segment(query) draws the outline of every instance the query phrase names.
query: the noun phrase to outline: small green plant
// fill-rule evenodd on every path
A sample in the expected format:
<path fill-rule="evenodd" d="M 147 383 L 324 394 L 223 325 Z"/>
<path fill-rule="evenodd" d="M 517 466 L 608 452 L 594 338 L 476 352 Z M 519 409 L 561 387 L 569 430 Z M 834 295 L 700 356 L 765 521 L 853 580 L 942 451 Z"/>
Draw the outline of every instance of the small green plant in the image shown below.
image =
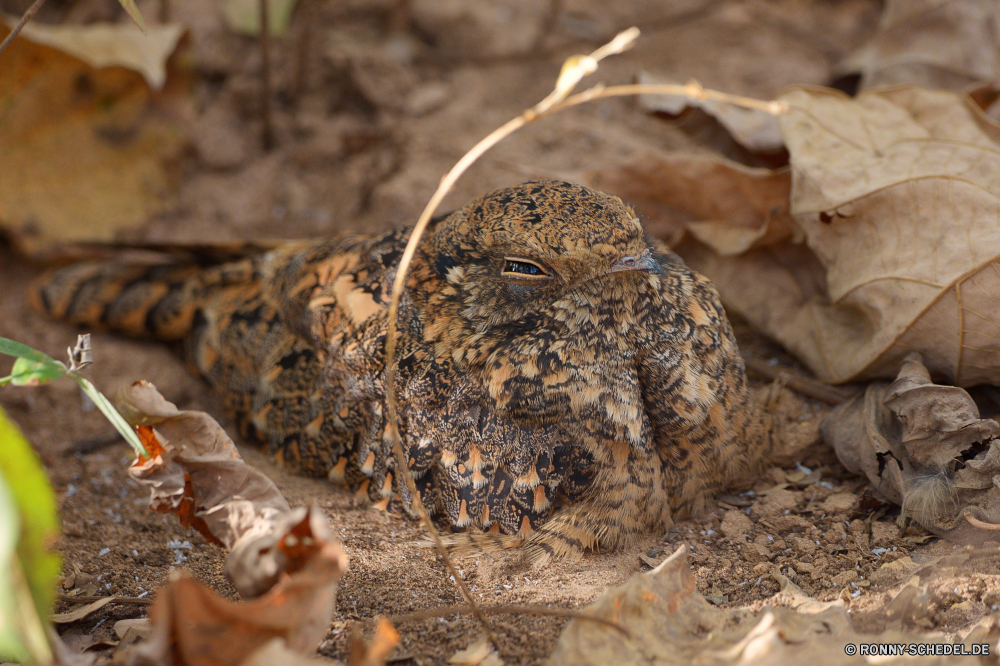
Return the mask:
<path fill-rule="evenodd" d="M 79 335 L 76 347 L 68 349 L 69 366 L 41 352 L 21 343 L 0 336 L 0 353 L 17 357 L 9 376 L 0 378 L 0 386 L 11 384 L 17 386 L 38 385 L 64 376 L 75 380 L 84 392 L 132 447 L 137 456 L 149 457 L 146 450 L 134 430 L 105 396 L 87 379 L 79 375 L 78 371 L 90 364 L 92 360 L 89 334 Z"/>
<path fill-rule="evenodd" d="M 0 661 L 47 664 L 52 661 L 47 618 L 55 593 L 55 582 L 61 568 L 60 556 L 50 550 L 59 532 L 56 497 L 43 468 L 32 448 L 18 429 L 0 409 L 0 573 Z M 24 344 L 0 336 L 0 353 L 16 357 L 10 375 L 0 378 L 0 385 L 30 386 L 65 377 L 73 379 L 129 443 L 138 455 L 146 456 L 147 452 L 133 429 L 99 390 L 78 372 L 91 362 L 90 335 L 80 335 L 76 347 L 68 350 L 68 365 Z"/>
<path fill-rule="evenodd" d="M 50 549 L 59 532 L 56 498 L 43 468 L 32 448 L 17 428 L 0 409 L 0 573 L 0 661 L 13 660 L 22 663 L 50 663 L 52 656 L 46 632 L 47 616 L 55 595 L 55 582 L 61 568 L 61 558 Z"/>

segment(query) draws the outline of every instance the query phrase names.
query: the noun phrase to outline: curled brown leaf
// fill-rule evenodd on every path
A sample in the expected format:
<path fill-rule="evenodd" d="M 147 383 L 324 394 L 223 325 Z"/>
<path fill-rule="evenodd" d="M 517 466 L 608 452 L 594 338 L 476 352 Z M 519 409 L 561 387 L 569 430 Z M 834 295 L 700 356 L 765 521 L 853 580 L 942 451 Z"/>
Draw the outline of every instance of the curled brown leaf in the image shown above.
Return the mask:
<path fill-rule="evenodd" d="M 137 459 L 129 469 L 130 476 L 150 490 L 152 508 L 177 514 L 181 521 L 202 532 L 206 538 L 229 549 L 225 572 L 241 595 L 252 600 L 240 603 L 223 599 L 210 589 L 185 575 L 177 574 L 157 594 L 151 612 L 151 637 L 130 650 L 126 662 L 132 665 L 163 664 L 198 666 L 272 663 L 283 666 L 299 666 L 313 662 L 308 657 L 325 634 L 334 610 L 339 581 L 347 567 L 347 557 L 340 545 L 334 542 L 324 513 L 314 508 L 291 508 L 271 480 L 244 462 L 232 441 L 215 420 L 203 412 L 179 410 L 147 382 L 137 382 L 119 393 L 118 409 L 137 428 L 150 456 Z"/>
<path fill-rule="evenodd" d="M 829 414 L 820 425 L 825 442 L 834 447 L 840 460 L 849 470 L 866 475 L 879 496 L 903 507 L 903 511 L 927 529 L 965 541 L 977 541 L 972 533 L 984 520 L 975 514 L 983 513 L 995 517 L 984 522 L 995 522 L 1000 502 L 1000 490 L 993 481 L 1000 472 L 1000 447 L 996 438 L 1000 427 L 993 419 L 981 419 L 977 405 L 965 389 L 933 383 L 918 354 L 911 354 L 904 362 L 896 380 L 890 384 L 882 382 L 871 384 L 864 394 L 842 405 Z M 979 542 L 988 537 L 980 535 Z"/>
<path fill-rule="evenodd" d="M 179 410 L 147 382 L 138 382 L 118 393 L 118 408 L 129 422 L 136 426 L 152 457 L 137 459 L 129 470 L 130 476 L 150 490 L 151 506 L 154 510 L 177 514 L 182 523 L 200 531 L 206 539 L 231 551 L 227 564 L 227 573 L 243 597 L 254 597 L 269 589 L 281 574 L 294 572 L 318 545 L 330 539 L 324 518 L 303 508 L 292 510 L 270 478 L 243 462 L 235 445 L 218 423 L 204 412 Z"/>

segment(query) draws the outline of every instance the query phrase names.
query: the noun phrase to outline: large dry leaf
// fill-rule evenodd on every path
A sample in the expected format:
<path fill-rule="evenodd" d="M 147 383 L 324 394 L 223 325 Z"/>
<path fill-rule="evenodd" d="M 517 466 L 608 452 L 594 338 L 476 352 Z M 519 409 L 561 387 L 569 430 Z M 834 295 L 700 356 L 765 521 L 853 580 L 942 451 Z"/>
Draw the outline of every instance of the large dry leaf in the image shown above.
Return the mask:
<path fill-rule="evenodd" d="M 791 212 L 806 235 L 808 245 L 825 269 L 827 304 L 814 301 L 802 311 L 812 328 L 800 332 L 793 348 L 821 378 L 836 382 L 862 377 L 892 376 L 907 353 L 919 350 L 932 374 L 962 386 L 1000 382 L 1000 320 L 996 316 L 1000 286 L 1000 178 L 1000 127 L 988 121 L 966 96 L 911 87 L 863 94 L 855 100 L 829 90 L 794 90 L 781 97 L 793 108 L 780 122 L 791 157 L 793 181 Z"/>
<path fill-rule="evenodd" d="M 914 84 L 932 88 L 968 91 L 985 84 L 1000 88 L 1000 4 L 993 0 L 888 0 L 875 35 L 870 42 L 849 57 L 836 68 L 839 74 L 861 74 L 861 89 L 900 84 Z"/>
<path fill-rule="evenodd" d="M 266 475 L 243 462 L 235 445 L 218 423 L 204 412 L 179 410 L 147 382 L 137 382 L 118 393 L 118 409 L 129 422 L 137 426 L 151 457 L 136 460 L 129 469 L 129 476 L 150 489 L 152 509 L 177 514 L 183 524 L 196 528 L 210 541 L 223 545 L 231 552 L 226 561 L 226 574 L 243 597 L 255 597 L 267 591 L 284 575 L 302 568 L 332 540 L 325 518 L 319 510 L 302 508 L 291 509 L 273 482 Z"/>
<path fill-rule="evenodd" d="M 691 265 L 714 281 L 726 305 L 797 355 L 820 378 L 831 383 L 894 376 L 907 352 L 920 351 L 932 375 L 962 386 L 1000 382 L 1000 319 L 997 315 L 1000 286 L 1000 127 L 987 120 L 969 98 L 953 93 L 908 87 L 864 93 L 855 99 L 828 89 L 794 89 L 780 96 L 792 109 L 779 120 L 790 155 L 792 186 L 789 200 L 774 186 L 749 195 L 743 191 L 750 175 L 757 183 L 769 182 L 766 173 L 749 174 L 737 165 L 713 165 L 715 177 L 729 184 L 699 183 L 684 175 L 684 164 L 699 164 L 693 157 L 648 157 L 623 169 L 600 173 L 600 182 L 628 197 L 660 202 L 659 208 L 683 208 L 687 237 L 674 247 Z M 797 229 L 768 237 L 770 226 L 787 224 L 786 205 Z M 729 221 L 718 217 L 720 210 L 736 208 Z M 742 253 L 733 236 L 751 240 Z M 657 208 L 638 206 L 649 217 L 656 217 Z"/>
<path fill-rule="evenodd" d="M 78 58 L 93 68 L 122 67 L 141 73 L 152 89 L 158 90 L 163 87 L 167 77 L 166 64 L 186 29 L 179 22 L 151 26 L 144 33 L 136 26 L 126 24 L 52 25 L 29 22 L 20 33 L 20 38 L 55 49 L 61 52 Z M 5 18 L 8 29 L 18 22 L 14 19 Z"/>
<path fill-rule="evenodd" d="M 105 39 L 98 50 L 91 39 L 77 35 L 75 52 L 94 50 L 108 66 L 97 69 L 70 52 L 22 38 L 15 39 L 0 59 L 0 171 L 0 227 L 12 232 L 26 250 L 35 253 L 54 241 L 111 240 L 122 231 L 135 227 L 171 207 L 173 186 L 169 166 L 180 154 L 187 140 L 178 118 L 186 90 L 180 77 L 170 76 L 166 88 L 154 94 L 143 75 L 128 66 L 144 71 L 156 82 L 162 76 L 163 61 L 176 43 L 179 29 L 166 27 L 149 52 L 125 46 L 131 42 Z M 46 41 L 68 48 L 69 40 L 53 38 L 54 28 L 45 32 Z M 0 25 L 0 37 L 8 32 Z"/>
<path fill-rule="evenodd" d="M 150 613 L 152 628 L 149 638 L 132 649 L 126 662 L 132 666 L 158 665 L 203 666 L 238 666 L 274 639 L 283 639 L 285 649 L 297 655 L 307 655 L 314 651 L 326 633 L 334 612 L 338 582 L 346 568 L 346 555 L 337 544 L 325 544 L 319 555 L 310 559 L 304 568 L 275 585 L 267 594 L 247 602 L 234 602 L 226 599 L 184 574 L 174 573 L 165 587 L 158 591 Z"/>
<path fill-rule="evenodd" d="M 710 604 L 695 588 L 695 580 L 686 559 L 686 547 L 682 547 L 652 571 L 632 576 L 625 584 L 609 590 L 584 611 L 613 622 L 627 630 L 628 636 L 603 625 L 581 620 L 571 620 L 560 637 L 548 663 L 557 664 L 636 666 L 701 664 L 723 666 L 743 664 L 758 666 L 821 662 L 824 666 L 873 663 L 862 654 L 848 655 L 844 649 L 847 644 L 893 643 L 904 644 L 928 642 L 929 637 L 905 634 L 895 628 L 878 634 L 859 634 L 853 629 L 843 601 L 821 603 L 809 597 L 785 577 L 775 573 L 783 588 L 771 601 L 774 605 L 755 612 L 745 608 L 723 609 Z M 933 664 L 956 663 L 953 657 L 923 657 L 896 656 L 879 658 L 878 664 Z M 900 603 L 908 611 L 912 605 Z M 966 649 L 972 650 L 966 636 Z"/>
<path fill-rule="evenodd" d="M 147 382 L 137 382 L 118 393 L 118 410 L 136 427 L 149 455 L 136 459 L 129 469 L 129 476 L 150 489 L 152 508 L 177 514 L 182 521 L 231 551 L 226 562 L 226 574 L 243 597 L 256 597 L 243 603 L 229 601 L 189 577 L 177 574 L 158 592 L 150 616 L 152 625 L 149 638 L 128 651 L 127 663 L 135 665 L 217 666 L 268 663 L 284 666 L 300 666 L 313 662 L 304 656 L 312 652 L 325 634 L 334 613 L 338 583 L 347 567 L 347 555 L 334 541 L 324 513 L 314 508 L 290 509 L 277 487 L 261 472 L 245 464 L 231 439 L 216 421 L 203 412 L 179 410 Z"/>
<path fill-rule="evenodd" d="M 840 406 L 823 419 L 820 432 L 847 469 L 867 477 L 880 497 L 903 507 L 903 512 L 934 533 L 967 541 L 992 539 L 992 532 L 982 532 L 973 540 L 976 524 L 985 521 L 991 523 L 1000 522 L 1000 442 L 996 439 L 1000 426 L 993 419 L 981 419 L 979 410 L 972 398 L 963 388 L 933 384 L 917 353 L 907 357 L 894 383 L 877 382 L 870 385 L 864 394 Z"/>

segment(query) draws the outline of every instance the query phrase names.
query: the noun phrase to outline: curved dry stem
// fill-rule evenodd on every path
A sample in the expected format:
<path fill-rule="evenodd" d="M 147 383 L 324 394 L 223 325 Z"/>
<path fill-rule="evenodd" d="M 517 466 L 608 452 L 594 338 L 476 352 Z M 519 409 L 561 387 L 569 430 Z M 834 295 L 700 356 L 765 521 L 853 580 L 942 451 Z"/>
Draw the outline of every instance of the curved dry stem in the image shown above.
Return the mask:
<path fill-rule="evenodd" d="M 600 59 L 629 49 L 639 34 L 638 28 L 630 28 L 588 56 L 574 56 L 566 61 L 553 91 L 546 98 L 488 135 L 467 152 L 442 179 L 440 184 L 421 214 L 408 240 L 394 278 L 389 305 L 384 360 L 385 373 L 386 431 L 390 438 L 398 472 L 412 496 L 412 507 L 429 533 L 450 574 L 458 585 L 472 612 L 477 616 L 493 646 L 498 648 L 483 611 L 476 603 L 463 578 L 451 561 L 447 551 L 423 504 L 407 465 L 398 428 L 395 355 L 399 304 L 406 284 L 409 269 L 421 240 L 438 206 L 464 172 L 492 147 L 524 126 L 558 111 L 599 98 L 645 94 L 662 94 L 681 95 L 698 100 L 711 99 L 777 114 L 785 113 L 789 108 L 782 102 L 757 100 L 706 89 L 694 81 L 685 85 L 653 84 L 640 84 L 606 87 L 600 84 L 586 91 L 570 96 L 570 92 L 583 77 L 596 71 Z"/>
<path fill-rule="evenodd" d="M 539 116 L 552 114 L 570 107 L 597 99 L 615 97 L 654 94 L 682 96 L 697 100 L 714 100 L 745 108 L 758 110 L 774 115 L 783 115 L 792 108 L 787 103 L 774 100 L 760 100 L 703 88 L 696 80 L 685 84 L 631 84 L 611 86 L 596 85 L 592 88 L 568 97 L 560 103 L 553 106 L 547 111 Z"/>
<path fill-rule="evenodd" d="M 1000 531 L 1000 524 L 994 524 L 983 521 L 968 513 L 965 516 L 966 521 L 971 525 L 980 529 L 994 531 Z"/>

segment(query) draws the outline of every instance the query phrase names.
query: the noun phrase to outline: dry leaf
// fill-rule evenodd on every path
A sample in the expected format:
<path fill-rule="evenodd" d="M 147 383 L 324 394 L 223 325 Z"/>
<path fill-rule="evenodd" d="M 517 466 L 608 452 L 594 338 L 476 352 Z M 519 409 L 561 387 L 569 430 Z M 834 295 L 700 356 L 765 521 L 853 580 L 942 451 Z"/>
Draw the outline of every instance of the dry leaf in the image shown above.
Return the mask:
<path fill-rule="evenodd" d="M 146 619 L 147 625 L 142 629 L 134 627 L 128 629 L 121 638 L 112 655 L 115 663 L 119 663 L 118 658 L 137 644 L 149 636 L 151 629 Z"/>
<path fill-rule="evenodd" d="M 832 446 L 846 469 L 866 476 L 874 487 L 877 495 L 902 507 L 905 513 L 936 534 L 974 542 L 974 526 L 956 519 L 967 511 L 993 516 L 991 523 L 1000 518 L 1000 490 L 994 482 L 1000 472 L 1000 448 L 995 438 L 1000 427 L 995 420 L 979 418 L 979 410 L 969 394 L 961 388 L 933 384 L 918 355 L 907 357 L 894 383 L 872 383 L 864 394 L 838 407 L 822 421 L 821 432 L 826 443 Z M 981 542 L 990 537 L 982 532 L 977 539 Z"/>
<path fill-rule="evenodd" d="M 151 629 L 148 618 L 137 618 L 135 619 L 126 619 L 115 622 L 113 626 L 113 630 L 116 636 L 121 640 L 129 631 L 133 631 L 143 635 L 148 635 Z"/>
<path fill-rule="evenodd" d="M 633 575 L 625 584 L 608 591 L 586 610 L 591 614 L 617 623 L 629 632 L 629 637 L 602 625 L 574 619 L 566 626 L 549 660 L 549 664 L 684 665 L 693 663 L 716 665 L 752 664 L 756 666 L 809 663 L 821 658 L 824 665 L 870 663 L 863 654 L 847 655 L 845 644 L 927 642 L 927 636 L 908 635 L 896 630 L 861 635 L 853 629 L 843 601 L 823 602 L 810 598 L 784 576 L 776 575 L 782 589 L 771 601 L 775 604 L 752 614 L 748 609 L 725 609 L 714 607 L 695 590 L 695 581 L 686 557 L 684 545 L 651 572 Z M 879 664 L 913 664 L 912 657 L 879 657 Z M 920 662 L 930 664 L 949 663 L 944 656 Z"/>
<path fill-rule="evenodd" d="M 380 666 L 384 664 L 400 640 L 400 635 L 393 625 L 385 618 L 379 618 L 376 624 L 376 631 L 370 642 L 366 645 L 357 634 L 352 634 L 349 647 L 350 656 L 348 662 L 348 666 Z"/>
<path fill-rule="evenodd" d="M 639 102 L 647 110 L 677 115 L 687 107 L 699 108 L 717 120 L 741 146 L 755 153 L 773 153 L 780 152 L 784 146 L 777 119 L 774 115 L 760 110 L 741 107 L 709 99 L 699 100 L 684 96 L 655 94 L 642 94 Z M 679 82 L 642 72 L 638 75 L 638 84 L 675 84 Z"/>
<path fill-rule="evenodd" d="M 204 412 L 179 410 L 147 382 L 137 382 L 118 393 L 117 406 L 127 421 L 137 426 L 151 457 L 136 460 L 129 469 L 130 476 L 150 489 L 152 509 L 178 514 L 183 524 L 196 528 L 209 540 L 224 546 L 231 551 L 226 563 L 226 574 L 243 597 L 254 597 L 268 590 L 286 572 L 298 570 L 332 539 L 324 516 L 317 509 L 291 508 L 269 477 L 243 462 L 235 445 L 218 423 Z"/>
<path fill-rule="evenodd" d="M 843 61 L 835 70 L 838 75 L 861 74 L 860 89 L 905 84 L 966 92 L 985 84 L 1000 88 L 1000 3 L 992 0 L 888 0 L 880 20 L 877 32 L 869 43 Z"/>
<path fill-rule="evenodd" d="M 793 352 L 822 380 L 834 383 L 893 376 L 907 353 L 918 350 L 932 375 L 961 386 L 1000 382 L 1000 323 L 995 316 L 1000 292 L 1000 224 L 1000 127 L 987 120 L 966 95 L 906 87 L 865 93 L 854 99 L 828 89 L 793 89 L 779 98 L 792 107 L 779 121 L 790 154 L 792 185 L 789 208 L 796 230 L 790 231 L 776 187 L 727 224 L 717 211 L 755 200 L 743 192 L 748 175 L 767 183 L 766 176 L 717 159 L 716 177 L 730 182 L 723 188 L 696 185 L 677 195 L 692 179 L 679 173 L 683 158 L 640 162 L 600 176 L 615 191 L 629 198 L 629 187 L 643 189 L 643 199 L 660 201 L 659 210 L 678 208 L 688 220 L 711 220 L 709 228 L 686 222 L 687 237 L 674 247 L 688 263 L 714 281 L 726 305 Z M 648 217 L 656 218 L 658 210 L 636 205 Z M 773 240 L 766 235 L 777 222 L 781 233 Z M 776 211 L 771 219 L 761 213 L 762 208 Z"/>
<path fill-rule="evenodd" d="M 95 69 L 114 67 L 123 67 L 141 74 L 153 90 L 160 90 L 166 81 L 166 61 L 173 53 L 186 29 L 179 23 L 152 25 L 144 33 L 136 26 L 128 24 L 50 25 L 30 21 L 21 31 L 20 38 L 49 47 L 79 59 Z M 3 17 L 8 29 L 18 22 L 15 18 Z"/>
<path fill-rule="evenodd" d="M 772 246 L 788 239 L 801 238 L 801 232 L 788 212 L 791 180 L 789 171 L 748 167 L 717 156 L 680 153 L 649 153 L 626 165 L 594 174 L 590 178 L 594 185 L 617 193 L 643 213 L 648 231 L 676 246 L 687 233 L 707 244 L 716 252 L 727 257 L 741 254 L 749 250 Z"/>
<path fill-rule="evenodd" d="M 277 583 L 267 594 L 246 602 L 232 602 L 184 574 L 174 572 L 166 585 L 158 591 L 150 613 L 152 628 L 149 639 L 130 649 L 126 662 L 131 666 L 159 665 L 200 666 L 238 666 L 275 638 L 282 639 L 285 648 L 300 656 L 312 653 L 326 633 L 335 608 L 337 585 L 347 566 L 347 559 L 340 545 L 327 543 L 296 572 Z"/>
<path fill-rule="evenodd" d="M 50 618 L 53 623 L 58 624 L 66 624 L 82 620 L 110 603 L 117 601 L 119 597 L 110 596 L 83 606 L 80 606 L 71 611 L 54 614 Z"/>
<path fill-rule="evenodd" d="M 109 646 L 105 645 L 95 636 L 88 634 L 65 634 L 60 637 L 64 645 L 72 652 L 79 654 L 90 650 L 92 647 L 101 643 L 98 649 L 105 647 L 114 647 L 115 644 Z"/>
<path fill-rule="evenodd" d="M 319 662 L 308 657 L 326 633 L 335 608 L 338 583 L 347 566 L 347 555 L 333 540 L 324 514 L 313 508 L 291 508 L 269 478 L 244 463 L 231 439 L 216 421 L 203 412 L 179 410 L 147 382 L 137 382 L 118 393 L 118 410 L 136 427 L 150 457 L 137 459 L 129 469 L 129 476 L 150 488 L 152 508 L 175 513 L 185 522 L 230 550 L 225 572 L 242 596 L 257 597 L 244 603 L 228 601 L 194 580 L 177 573 L 157 594 L 150 615 L 150 637 L 129 650 L 123 658 L 129 665 L 218 666 L 249 664 L 275 664 L 279 666 L 305 666 Z"/>
<path fill-rule="evenodd" d="M 916 88 L 902 88 L 861 95 L 855 100 L 829 90 L 794 90 L 780 97 L 793 108 L 780 122 L 791 155 L 793 183 L 791 211 L 824 269 L 830 307 L 815 301 L 801 310 L 802 328 L 789 345 L 823 379 L 834 382 L 893 375 L 906 353 L 919 350 L 932 374 L 962 386 L 1000 382 L 1000 323 L 988 314 L 996 310 L 1000 274 L 995 263 L 1000 255 L 1000 200 L 1000 182 L 994 178 L 1000 166 L 1000 128 L 984 118 L 977 107 L 964 95 Z"/>
<path fill-rule="evenodd" d="M 141 74 L 118 66 L 96 69 L 66 52 L 25 39 L 14 40 L 0 60 L 0 160 L 0 226 L 11 233 L 26 251 L 36 253 L 55 241 L 111 240 L 121 232 L 146 222 L 151 216 L 171 208 L 173 185 L 167 166 L 180 155 L 187 140 L 177 119 L 185 90 L 178 76 L 171 76 L 167 89 L 155 95 Z"/>
<path fill-rule="evenodd" d="M 52 648 L 53 656 L 53 663 L 59 666 L 92 666 L 97 662 L 98 656 L 92 653 L 74 651 L 64 643 L 61 637 L 55 632 L 53 628 L 48 627 L 49 639 L 49 643 Z"/>

